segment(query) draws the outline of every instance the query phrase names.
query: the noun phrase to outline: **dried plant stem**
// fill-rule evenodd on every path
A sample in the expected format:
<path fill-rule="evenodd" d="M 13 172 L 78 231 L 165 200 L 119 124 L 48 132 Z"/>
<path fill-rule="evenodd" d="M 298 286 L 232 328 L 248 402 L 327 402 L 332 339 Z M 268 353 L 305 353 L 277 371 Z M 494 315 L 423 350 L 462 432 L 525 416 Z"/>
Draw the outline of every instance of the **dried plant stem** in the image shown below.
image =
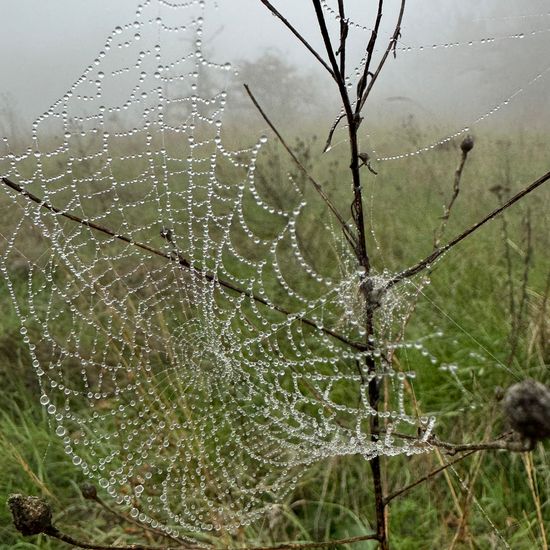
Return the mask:
<path fill-rule="evenodd" d="M 408 492 L 423 483 L 434 477 L 448 468 L 452 466 L 477 452 L 477 450 L 472 450 L 453 460 L 433 470 L 424 476 L 396 491 L 386 496 L 384 501 L 386 507 L 391 501 Z"/>
<path fill-rule="evenodd" d="M 524 464 L 527 474 L 529 487 L 531 492 L 536 511 L 538 524 L 541 535 L 542 546 L 540 547 L 544 550 L 548 550 L 548 542 L 546 534 L 545 523 L 542 512 L 541 503 L 536 481 L 536 471 L 534 467 L 532 453 L 527 453 L 523 456 Z"/>
<path fill-rule="evenodd" d="M 338 5 L 340 25 L 340 46 L 337 52 L 339 56 L 340 60 L 340 65 L 339 67 L 341 75 L 344 75 L 346 71 L 346 48 L 347 38 L 349 30 L 349 25 L 345 15 L 345 11 L 344 0 L 338 0 Z"/>
<path fill-rule="evenodd" d="M 397 274 L 386 283 L 385 288 L 388 289 L 400 282 L 421 272 L 428 268 L 435 260 L 472 234 L 485 224 L 513 205 L 525 196 L 533 191 L 542 185 L 550 179 L 550 172 L 548 172 L 523 189 L 503 204 L 494 210 L 447 243 L 433 251 L 432 253 L 414 265 Z"/>
<path fill-rule="evenodd" d="M 289 21 L 267 0 L 259 0 L 267 9 L 283 23 L 317 60 L 329 73 L 335 79 L 335 75 L 332 70 L 316 51 L 309 43 Z"/>
<path fill-rule="evenodd" d="M 517 310 L 513 316 L 510 337 L 510 350 L 507 361 L 507 366 L 511 365 L 516 355 L 518 346 L 522 332 L 525 327 L 524 317 L 526 308 L 528 289 L 529 277 L 532 258 L 532 231 L 530 215 L 530 210 L 528 210 L 524 222 L 526 235 L 525 238 L 525 253 L 523 269 L 523 275 L 521 284 L 519 300 Z"/>
<path fill-rule="evenodd" d="M 173 254 L 161 251 L 144 243 L 138 242 L 125 235 L 119 234 L 103 226 L 64 211 L 52 205 L 28 191 L 18 184 L 5 177 L 1 177 L 3 183 L 38 205 L 52 212 L 79 224 L 99 232 L 175 263 L 194 275 L 216 283 L 223 287 L 245 296 L 275 311 L 287 316 L 293 316 L 299 321 L 351 347 L 363 351 L 368 348 L 365 344 L 352 341 L 330 329 L 320 326 L 306 317 L 297 315 L 258 296 L 249 290 L 243 289 L 210 273 L 195 269 L 180 253 Z"/>
<path fill-rule="evenodd" d="M 51 528 L 43 533 L 51 537 L 75 547 L 91 550 L 191 550 L 204 550 L 204 546 L 154 546 L 138 544 L 135 544 L 120 546 L 100 545 L 78 540 L 60 531 L 56 528 L 52 526 Z"/>
<path fill-rule="evenodd" d="M 205 546 L 153 546 L 137 544 L 133 545 L 119 546 L 98 545 L 77 540 L 52 526 L 45 534 L 73 546 L 89 550 L 204 550 Z M 237 549 L 229 547 L 221 548 L 218 550 L 306 550 L 318 548 L 331 548 L 340 546 L 346 544 L 353 544 L 369 540 L 378 540 L 377 534 L 370 534 L 346 538 L 326 541 L 302 543 L 285 543 L 269 546 L 242 547 Z"/>
<path fill-rule="evenodd" d="M 382 58 L 372 76 L 362 96 L 358 102 L 357 108 L 357 112 L 360 112 L 363 108 L 382 70 L 391 51 L 393 50 L 395 55 L 395 48 L 401 33 L 401 27 L 403 19 L 406 2 L 406 0 L 401 0 L 400 10 L 398 16 L 394 32 L 390 40 Z"/>
<path fill-rule="evenodd" d="M 373 28 L 369 42 L 366 49 L 366 59 L 363 74 L 358 83 L 357 88 L 357 108 L 360 104 L 360 102 L 367 85 L 368 77 L 373 75 L 370 72 L 370 68 L 374 52 L 374 48 L 378 37 L 378 34 L 382 18 L 383 0 L 379 0 L 378 5 L 378 9 L 374 27 Z"/>
<path fill-rule="evenodd" d="M 444 212 L 439 226 L 435 233 L 434 240 L 434 250 L 439 247 L 454 205 L 460 191 L 460 184 L 464 167 L 468 156 L 468 150 L 462 149 L 461 158 L 456 170 L 453 185 L 452 195 L 448 203 L 444 208 Z"/>

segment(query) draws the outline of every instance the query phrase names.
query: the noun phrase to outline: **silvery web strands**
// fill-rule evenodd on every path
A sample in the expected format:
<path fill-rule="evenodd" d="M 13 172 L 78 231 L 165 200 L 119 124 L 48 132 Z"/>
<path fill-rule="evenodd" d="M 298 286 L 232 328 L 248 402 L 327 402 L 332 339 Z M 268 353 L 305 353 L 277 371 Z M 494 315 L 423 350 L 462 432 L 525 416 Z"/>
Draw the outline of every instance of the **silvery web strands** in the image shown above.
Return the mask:
<path fill-rule="evenodd" d="M 40 206 L 22 194 L 6 192 L 13 231 L 5 236 L 0 266 L 18 314 L 40 386 L 42 403 L 74 464 L 138 519 L 175 534 L 237 528 L 259 517 L 290 493 L 308 466 L 328 457 L 356 454 L 365 457 L 426 452 L 434 418 L 417 417 L 405 398 L 415 373 L 394 371 L 391 358 L 399 346 L 429 357 L 423 344 L 402 341 L 402 326 L 421 283 L 404 284 L 385 295 L 376 313 L 377 337 L 367 352 L 360 287 L 364 277 L 342 235 L 313 191 L 289 175 L 273 190 L 258 173 L 265 136 L 247 148 L 228 147 L 223 131 L 226 85 L 234 70 L 227 63 L 210 61 L 202 44 L 205 5 L 202 1 L 175 2 L 152 0 L 141 3 L 133 21 L 115 28 L 102 49 L 70 89 L 32 125 L 32 147 L 18 152 L 5 140 L 0 145 L 0 172 L 44 202 Z M 387 380 L 390 391 L 386 408 L 376 413 L 369 405 L 366 386 L 373 377 Z M 385 432 L 373 440 L 368 429 L 373 413 L 380 415 Z M 318 238 L 331 261 L 312 257 L 307 249 Z M 361 370 L 368 353 L 376 357 L 376 373 Z M 392 273 L 373 274 L 373 286 L 382 286 Z M 82 219 L 82 223 L 63 217 L 64 212 Z"/>

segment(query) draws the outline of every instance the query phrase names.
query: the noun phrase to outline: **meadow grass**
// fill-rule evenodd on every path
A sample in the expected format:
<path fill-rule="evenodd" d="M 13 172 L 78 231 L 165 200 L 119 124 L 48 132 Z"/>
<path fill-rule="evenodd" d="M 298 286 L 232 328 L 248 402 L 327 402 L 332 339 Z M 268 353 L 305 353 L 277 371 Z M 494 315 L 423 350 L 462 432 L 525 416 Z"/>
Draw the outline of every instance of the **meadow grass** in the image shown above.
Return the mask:
<path fill-rule="evenodd" d="M 529 376 L 548 383 L 549 347 L 545 287 L 548 274 L 549 189 L 543 188 L 506 213 L 508 241 L 503 240 L 501 219 L 497 219 L 451 252 L 433 268 L 432 283 L 423 292 L 406 332 L 411 341 L 441 331 L 427 345 L 438 361 L 437 366 L 418 354 L 403 352 L 397 358 L 404 369 L 418 372 L 413 389 L 419 411 L 438 416 L 437 435 L 448 441 L 478 441 L 498 435 L 503 428 L 495 388 Z M 475 455 L 391 503 L 389 517 L 392 548 L 400 550 L 422 548 L 503 548 L 503 539 L 514 549 L 543 548 L 539 508 L 546 522 L 550 514 L 550 478 L 547 445 L 539 444 L 529 457 L 502 452 L 483 452 Z M 12 492 L 46 496 L 53 502 L 58 524 L 83 539 L 118 544 L 140 541 L 138 529 L 124 525 L 82 498 L 77 487 L 82 474 L 72 465 L 38 401 L 38 389 L 27 351 L 20 338 L 18 320 L 4 285 L 0 285 L 0 396 L 4 405 L 0 418 L 0 503 Z M 456 143 L 428 155 L 380 165 L 378 177 L 366 177 L 365 193 L 371 241 L 375 268 L 395 270 L 410 265 L 430 252 L 442 206 L 448 199 L 459 154 Z M 309 541 L 360 535 L 370 532 L 373 507 L 368 468 L 360 457 L 335 457 L 311 468 L 290 497 L 266 519 L 235 534 L 232 541 L 249 545 L 285 541 Z M 480 136 L 465 170 L 460 194 L 444 236 L 451 237 L 499 203 L 492 187 L 498 183 L 516 190 L 548 170 L 543 153 L 547 144 L 544 137 L 521 135 L 513 146 L 495 134 Z M 387 490 L 394 491 L 439 466 L 446 457 L 435 452 L 411 458 L 384 458 Z M 315 146 L 306 141 L 298 148 L 343 212 L 349 207 L 347 167 L 343 159 L 319 166 L 308 157 Z M 510 279 L 520 301 L 527 254 L 525 239 L 526 218 L 531 226 L 532 238 L 525 316 L 519 322 L 517 352 L 510 358 L 512 331 L 509 307 Z M 0 506 L 0 548 L 63 548 L 62 544 L 41 537 L 23 540 L 12 527 L 6 506 Z M 280 175 L 294 169 L 276 146 L 271 146 L 260 160 L 259 176 L 265 188 L 276 187 Z M 312 262 L 323 255 L 323 239 L 303 226 L 304 238 L 311 247 Z M 361 550 L 376 548 L 371 541 L 352 546 Z M 442 364 L 457 365 L 456 372 L 438 368 Z M 322 268 L 332 269 L 333 258 L 326 258 Z M 388 133 L 387 140 L 398 147 L 400 141 Z M 0 233 L 9 233 L 9 216 Z M 506 246 L 511 256 L 510 268 L 506 262 Z M 26 273 L 22 270 L 20 284 L 24 288 Z M 536 479 L 536 492 L 530 486 L 529 479 Z M 401 135 L 402 141 L 411 143 L 411 136 Z"/>

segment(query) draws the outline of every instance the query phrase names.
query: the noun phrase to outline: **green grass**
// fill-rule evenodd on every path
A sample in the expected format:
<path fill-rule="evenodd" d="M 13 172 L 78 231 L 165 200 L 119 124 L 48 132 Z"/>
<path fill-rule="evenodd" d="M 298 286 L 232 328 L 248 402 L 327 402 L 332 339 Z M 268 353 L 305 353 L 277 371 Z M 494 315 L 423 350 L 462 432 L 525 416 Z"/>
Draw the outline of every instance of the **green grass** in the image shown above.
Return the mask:
<path fill-rule="evenodd" d="M 435 268 L 406 332 L 411 340 L 441 331 L 442 335 L 430 339 L 427 347 L 440 362 L 459 365 L 455 377 L 417 353 L 403 351 L 397 358 L 404 369 L 417 371 L 414 391 L 420 411 L 438 416 L 438 435 L 452 441 L 478 441 L 498 434 L 503 427 L 494 390 L 528 376 L 549 383 L 548 312 L 543 311 L 549 241 L 549 189 L 543 188 L 506 213 L 510 241 L 503 241 L 501 219 L 497 219 L 449 253 Z M 5 286 L 0 284 L 0 398 L 4 404 L 0 419 L 0 548 L 64 548 L 62 544 L 41 537 L 24 540 L 14 530 L 4 503 L 11 492 L 47 496 L 54 505 L 57 524 L 85 540 L 114 544 L 140 541 L 139 533 L 81 498 L 78 488 L 82 476 L 64 452 L 62 441 L 56 437 L 48 416 L 38 404 L 39 391 Z M 455 542 L 455 548 L 504 548 L 500 535 L 514 549 L 543 548 L 534 496 L 530 488 L 525 456 L 484 452 L 462 461 L 446 476 L 440 475 L 393 502 L 388 515 L 393 549 L 450 548 L 465 513 L 465 528 Z M 404 268 L 429 253 L 442 206 L 449 196 L 459 152 L 453 147 L 400 162 L 382 164 L 377 177 L 367 176 L 365 191 L 367 210 L 380 250 L 373 247 L 373 262 L 378 270 Z M 287 541 L 307 541 L 352 537 L 370 532 L 373 515 L 373 502 L 368 465 L 359 457 L 335 457 L 311 468 L 282 506 L 265 519 L 235 534 L 233 542 L 251 545 Z M 490 188 L 497 184 L 506 184 L 516 191 L 549 169 L 544 155 L 547 139 L 523 134 L 512 147 L 491 134 L 479 137 L 465 170 L 460 194 L 445 234 L 448 239 L 495 207 L 499 200 Z M 519 326 L 517 353 L 510 359 L 509 277 L 504 252 L 508 245 L 512 261 L 512 280 L 519 300 L 526 253 L 524 220 L 530 219 L 533 249 L 526 300 L 526 314 Z M 393 492 L 440 465 L 441 457 L 433 453 L 412 458 L 400 457 L 384 459 L 387 489 Z M 309 144 L 300 145 L 301 152 L 342 211 L 349 211 L 349 181 L 345 162 L 314 165 Z M 550 515 L 550 474 L 548 470 L 548 445 L 539 444 L 532 456 L 542 514 L 547 522 Z M 279 148 L 271 146 L 260 164 L 258 180 L 266 192 L 275 188 L 281 175 L 292 168 Z M 323 256 L 326 235 L 313 233 L 308 223 L 321 213 L 321 206 L 314 206 L 302 223 L 303 238 L 311 245 L 311 261 L 320 262 L 319 269 L 334 270 L 335 255 Z M 376 546 L 370 541 L 354 545 L 353 549 L 370 550 Z M 26 277 L 24 270 L 17 281 L 23 293 Z M 5 218 L 0 233 L 8 233 L 10 220 Z M 472 488 L 470 497 L 460 483 L 460 479 Z M 304 180 L 298 182 L 310 196 Z M 411 136 L 400 136 L 406 142 Z"/>

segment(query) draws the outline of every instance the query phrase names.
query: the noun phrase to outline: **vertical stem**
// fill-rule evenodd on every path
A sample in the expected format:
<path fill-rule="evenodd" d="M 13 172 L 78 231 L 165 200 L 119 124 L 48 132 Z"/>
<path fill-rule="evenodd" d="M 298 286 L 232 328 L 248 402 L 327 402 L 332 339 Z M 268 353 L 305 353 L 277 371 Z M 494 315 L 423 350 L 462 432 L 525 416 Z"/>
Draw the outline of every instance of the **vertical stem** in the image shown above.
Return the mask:
<path fill-rule="evenodd" d="M 351 159 L 350 168 L 352 174 L 354 198 L 351 209 L 354 222 L 357 232 L 356 256 L 359 264 L 364 269 L 362 291 L 364 299 L 366 318 L 366 341 L 368 350 L 372 352 L 371 338 L 374 334 L 374 310 L 371 304 L 370 296 L 372 289 L 368 277 L 371 270 L 370 260 L 367 248 L 364 218 L 358 143 L 358 131 L 361 121 L 359 102 L 355 111 L 352 107 L 344 76 L 338 64 L 331 42 L 320 0 L 312 0 L 331 67 L 335 75 L 343 104 L 349 130 Z M 382 550 L 389 550 L 389 543 L 387 535 L 385 516 L 385 503 L 382 483 L 381 466 L 381 459 L 377 456 L 369 461 L 372 474 L 375 499 L 376 525 L 377 538 Z M 369 405 L 375 411 L 370 420 L 371 441 L 377 441 L 379 430 L 379 419 L 377 414 L 380 394 L 379 382 L 374 377 L 369 383 L 368 387 Z M 366 367 L 369 373 L 373 373 L 376 369 L 376 364 L 373 356 L 369 355 L 366 359 Z"/>

